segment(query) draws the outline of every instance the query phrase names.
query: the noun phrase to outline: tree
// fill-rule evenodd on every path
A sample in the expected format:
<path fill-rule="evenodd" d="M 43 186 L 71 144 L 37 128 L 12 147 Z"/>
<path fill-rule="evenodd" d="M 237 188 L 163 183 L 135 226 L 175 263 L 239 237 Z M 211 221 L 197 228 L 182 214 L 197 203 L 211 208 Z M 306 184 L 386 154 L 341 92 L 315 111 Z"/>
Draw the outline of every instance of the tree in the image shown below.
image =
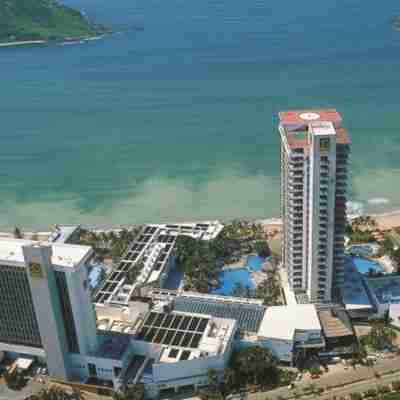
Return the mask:
<path fill-rule="evenodd" d="M 239 351 L 233 355 L 232 364 L 231 368 L 235 371 L 237 386 L 243 386 L 247 384 L 253 384 L 257 385 L 260 384 L 264 386 L 270 386 L 272 387 L 277 385 L 279 381 L 279 369 L 277 368 L 276 361 L 270 350 L 257 346 Z"/>
<path fill-rule="evenodd" d="M 392 387 L 395 392 L 400 392 L 400 380 L 397 380 L 392 382 Z"/>
<path fill-rule="evenodd" d="M 270 256 L 271 254 L 270 249 L 267 242 L 265 241 L 257 241 L 254 246 L 255 250 L 259 256 L 265 258 Z"/>
<path fill-rule="evenodd" d="M 41 390 L 38 394 L 30 398 L 30 400 L 84 400 L 83 394 L 77 389 L 73 389 L 72 394 L 59 387 L 53 386 L 49 388 Z"/>
<path fill-rule="evenodd" d="M 199 397 L 203 400 L 224 400 L 224 398 L 223 394 L 219 391 L 212 391 L 208 389 L 201 389 L 199 393 Z"/>
<path fill-rule="evenodd" d="M 225 387 L 230 389 L 234 387 L 235 385 L 235 380 L 236 374 L 234 370 L 228 367 L 224 371 L 224 383 Z"/>
<path fill-rule="evenodd" d="M 129 385 L 124 391 L 120 392 L 115 392 L 113 395 L 113 400 L 143 400 L 145 395 L 145 389 L 143 384 L 136 384 L 134 385 Z"/>
<path fill-rule="evenodd" d="M 209 387 L 213 390 L 217 390 L 219 383 L 218 372 L 214 369 L 210 368 L 207 372 L 208 382 Z"/>
<path fill-rule="evenodd" d="M 23 237 L 21 230 L 17 227 L 15 227 L 14 232 L 14 238 L 20 239 L 24 238 Z"/>

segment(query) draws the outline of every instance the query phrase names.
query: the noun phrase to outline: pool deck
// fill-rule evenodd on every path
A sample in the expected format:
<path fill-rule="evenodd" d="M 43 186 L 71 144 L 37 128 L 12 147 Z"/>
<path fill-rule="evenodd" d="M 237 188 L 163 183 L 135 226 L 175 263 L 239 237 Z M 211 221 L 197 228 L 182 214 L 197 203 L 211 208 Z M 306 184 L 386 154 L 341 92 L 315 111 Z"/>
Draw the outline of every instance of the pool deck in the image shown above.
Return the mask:
<path fill-rule="evenodd" d="M 226 265 L 225 264 L 222 268 L 222 271 L 237 270 L 245 267 L 247 263 L 247 257 L 249 256 L 242 256 L 240 260 L 238 262 Z"/>

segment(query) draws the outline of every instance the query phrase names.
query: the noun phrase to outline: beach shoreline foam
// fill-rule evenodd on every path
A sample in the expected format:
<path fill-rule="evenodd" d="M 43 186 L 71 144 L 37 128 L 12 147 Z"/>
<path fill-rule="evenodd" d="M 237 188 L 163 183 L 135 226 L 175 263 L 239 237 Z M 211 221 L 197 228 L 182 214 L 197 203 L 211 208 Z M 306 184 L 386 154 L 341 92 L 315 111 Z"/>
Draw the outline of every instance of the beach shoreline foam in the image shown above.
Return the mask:
<path fill-rule="evenodd" d="M 354 215 L 348 215 L 348 220 L 364 215 L 368 215 L 372 217 L 377 221 L 378 229 L 385 230 L 389 230 L 396 227 L 400 227 L 400 209 L 378 213 L 366 213 Z M 282 226 L 282 219 L 278 217 L 274 217 L 272 218 L 240 218 L 238 219 L 249 220 L 261 224 L 264 228 L 273 228 L 279 230 Z M 80 224 L 83 228 L 100 232 L 103 231 L 118 230 L 134 226 L 136 224 L 114 225 L 102 225 Z M 48 228 L 41 227 L 36 230 L 31 227 L 26 229 L 19 226 L 20 230 L 28 234 L 37 234 L 41 235 L 52 233 L 47 231 Z M 0 239 L 13 237 L 13 231 L 15 227 L 10 227 L 9 230 L 2 228 L 0 232 Z M 230 221 L 226 219 L 220 219 L 220 222 L 227 223 Z M 199 222 L 203 221 L 194 218 L 193 221 Z M 67 223 L 60 223 L 60 225 L 72 225 Z M 205 221 L 211 219 L 202 219 Z M 154 221 L 147 223 L 156 223 Z"/>

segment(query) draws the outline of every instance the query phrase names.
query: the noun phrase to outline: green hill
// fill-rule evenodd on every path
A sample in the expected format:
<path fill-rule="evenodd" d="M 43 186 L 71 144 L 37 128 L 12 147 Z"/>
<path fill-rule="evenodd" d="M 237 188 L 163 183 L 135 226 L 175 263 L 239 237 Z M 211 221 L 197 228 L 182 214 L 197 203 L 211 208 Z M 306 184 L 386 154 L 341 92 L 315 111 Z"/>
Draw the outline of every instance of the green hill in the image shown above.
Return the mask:
<path fill-rule="evenodd" d="M 91 26 L 80 12 L 60 4 L 55 0 L 0 0 L 0 42 L 26 40 L 59 40 L 66 37 L 81 37 L 90 36 L 95 34 L 102 28 Z"/>

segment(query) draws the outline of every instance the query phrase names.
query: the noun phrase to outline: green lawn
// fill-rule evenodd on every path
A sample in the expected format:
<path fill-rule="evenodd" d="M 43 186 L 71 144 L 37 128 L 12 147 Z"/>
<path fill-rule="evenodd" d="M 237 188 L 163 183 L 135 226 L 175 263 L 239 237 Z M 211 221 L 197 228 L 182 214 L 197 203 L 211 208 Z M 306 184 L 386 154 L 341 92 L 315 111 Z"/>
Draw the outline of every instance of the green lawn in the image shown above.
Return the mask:
<path fill-rule="evenodd" d="M 391 393 L 389 394 L 388 394 L 384 396 L 383 395 L 383 400 L 400 400 L 400 393 Z"/>

